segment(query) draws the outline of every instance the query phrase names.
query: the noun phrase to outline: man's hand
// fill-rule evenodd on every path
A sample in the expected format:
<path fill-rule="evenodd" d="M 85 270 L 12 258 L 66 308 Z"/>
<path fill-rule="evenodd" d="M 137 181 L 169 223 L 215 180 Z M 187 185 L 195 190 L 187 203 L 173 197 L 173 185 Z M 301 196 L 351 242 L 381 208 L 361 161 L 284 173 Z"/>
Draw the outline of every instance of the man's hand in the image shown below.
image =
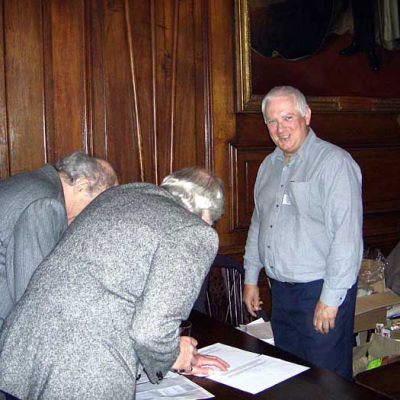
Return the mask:
<path fill-rule="evenodd" d="M 338 311 L 338 307 L 329 306 L 320 301 L 319 300 L 315 308 L 314 314 L 313 323 L 315 330 L 323 334 L 327 334 L 329 331 L 335 327 L 335 319 Z"/>
<path fill-rule="evenodd" d="M 213 368 L 208 367 L 216 367 L 222 371 L 227 371 L 230 365 L 226 362 L 220 358 L 215 356 L 209 356 L 198 354 L 196 354 L 194 358 L 193 368 L 190 374 L 194 374 L 209 375 L 213 374 L 214 372 Z"/>
<path fill-rule="evenodd" d="M 180 354 L 171 369 L 172 371 L 187 375 L 201 374 L 202 375 L 209 375 L 213 373 L 213 368 L 209 367 L 216 367 L 222 371 L 227 371 L 229 364 L 218 357 L 212 356 L 201 355 L 197 353 L 197 340 L 188 336 L 182 336 L 180 339 Z"/>
<path fill-rule="evenodd" d="M 253 317 L 257 317 L 257 311 L 260 311 L 262 302 L 259 297 L 259 289 L 257 285 L 244 284 L 244 288 L 243 295 L 243 300 L 249 312 Z"/>
<path fill-rule="evenodd" d="M 188 373 L 192 371 L 192 366 L 195 362 L 195 356 L 197 353 L 197 349 L 196 347 L 198 343 L 196 339 L 188 336 L 180 336 L 180 352 L 172 368 L 174 370 L 184 371 L 188 372 Z"/>

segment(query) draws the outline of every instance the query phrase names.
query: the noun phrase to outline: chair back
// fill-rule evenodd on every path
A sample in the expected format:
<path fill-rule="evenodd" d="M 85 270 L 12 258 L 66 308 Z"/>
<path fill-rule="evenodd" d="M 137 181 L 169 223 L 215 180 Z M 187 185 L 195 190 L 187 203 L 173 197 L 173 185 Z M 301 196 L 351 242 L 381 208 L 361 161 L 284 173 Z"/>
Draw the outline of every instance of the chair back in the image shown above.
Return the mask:
<path fill-rule="evenodd" d="M 250 321 L 250 317 L 243 302 L 243 292 L 244 270 L 241 264 L 229 257 L 218 255 L 217 256 L 210 270 L 208 278 L 208 286 L 206 292 L 206 314 L 222 322 L 235 326 L 242 324 L 246 324 Z"/>

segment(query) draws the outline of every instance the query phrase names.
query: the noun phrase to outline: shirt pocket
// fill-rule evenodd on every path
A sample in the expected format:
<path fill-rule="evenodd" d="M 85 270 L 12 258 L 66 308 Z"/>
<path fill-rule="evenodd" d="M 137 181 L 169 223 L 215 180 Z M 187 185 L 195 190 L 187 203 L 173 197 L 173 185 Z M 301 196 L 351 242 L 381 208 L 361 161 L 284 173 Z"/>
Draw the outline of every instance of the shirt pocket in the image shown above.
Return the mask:
<path fill-rule="evenodd" d="M 296 209 L 298 215 L 308 215 L 310 207 L 310 189 L 311 187 L 310 182 L 291 182 L 288 187 L 288 193 L 293 205 Z"/>

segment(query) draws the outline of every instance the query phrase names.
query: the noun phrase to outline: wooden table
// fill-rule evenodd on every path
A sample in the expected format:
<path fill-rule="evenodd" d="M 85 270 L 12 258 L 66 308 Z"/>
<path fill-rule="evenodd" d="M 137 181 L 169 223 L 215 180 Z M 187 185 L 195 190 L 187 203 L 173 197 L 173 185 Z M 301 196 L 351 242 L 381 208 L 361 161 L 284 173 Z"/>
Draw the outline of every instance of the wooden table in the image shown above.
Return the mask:
<path fill-rule="evenodd" d="M 366 371 L 359 374 L 355 377 L 355 381 L 359 384 L 363 386 L 374 390 L 380 393 L 384 393 L 391 399 L 400 399 L 400 360 L 391 364 L 385 365 L 378 368 Z"/>
<path fill-rule="evenodd" d="M 242 349 L 312 367 L 308 370 L 275 386 L 265 390 L 255 395 L 232 388 L 205 378 L 191 377 L 189 378 L 215 395 L 215 399 L 244 400 L 248 399 L 289 400 L 348 400 L 352 399 L 371 400 L 387 399 L 389 397 L 357 384 L 347 381 L 326 369 L 315 367 L 292 355 L 225 324 L 220 323 L 194 310 L 189 318 L 193 322 L 192 335 L 199 341 L 199 348 L 218 342 L 237 347 Z"/>

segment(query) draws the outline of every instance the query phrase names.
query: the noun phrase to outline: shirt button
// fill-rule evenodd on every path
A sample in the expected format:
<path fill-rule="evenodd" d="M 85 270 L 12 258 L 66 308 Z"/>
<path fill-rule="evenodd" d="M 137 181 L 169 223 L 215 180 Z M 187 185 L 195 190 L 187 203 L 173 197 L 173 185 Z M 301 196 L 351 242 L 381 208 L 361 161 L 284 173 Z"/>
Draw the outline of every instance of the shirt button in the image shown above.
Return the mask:
<path fill-rule="evenodd" d="M 284 187 L 283 183 L 280 187 L 282 187 L 280 188 Z"/>
<path fill-rule="evenodd" d="M 270 228 L 273 228 L 273 225 L 270 225 Z"/>
<path fill-rule="evenodd" d="M 271 269 L 274 269 L 274 266 L 270 266 Z"/>
<path fill-rule="evenodd" d="M 279 206 L 279 204 L 276 204 L 277 209 Z"/>
<path fill-rule="evenodd" d="M 269 245 L 266 247 L 269 249 L 272 247 Z"/>

